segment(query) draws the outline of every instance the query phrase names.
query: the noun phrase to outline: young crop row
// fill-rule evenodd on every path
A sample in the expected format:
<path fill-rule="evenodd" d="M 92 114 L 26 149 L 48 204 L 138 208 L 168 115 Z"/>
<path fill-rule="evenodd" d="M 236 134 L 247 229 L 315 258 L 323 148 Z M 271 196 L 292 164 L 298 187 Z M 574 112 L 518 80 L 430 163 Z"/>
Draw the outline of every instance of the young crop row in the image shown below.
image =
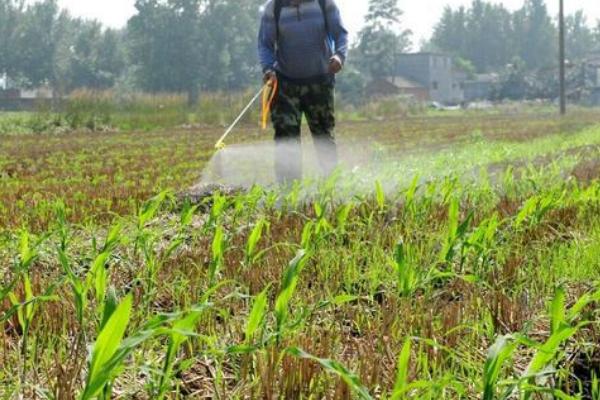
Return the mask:
<path fill-rule="evenodd" d="M 81 228 L 67 222 L 65 207 L 60 200 L 53 205 L 54 222 L 45 233 L 10 233 L 0 242 L 1 278 L 0 303 L 0 384 L 3 398 L 21 394 L 27 398 L 170 398 L 208 396 L 215 398 L 507 399 L 522 398 L 600 399 L 599 369 L 600 353 L 599 275 L 600 265 L 600 183 L 565 180 L 555 169 L 539 168 L 518 179 L 511 170 L 498 184 L 447 177 L 424 183 L 415 177 L 409 185 L 389 192 L 377 181 L 369 192 L 340 202 L 335 177 L 321 184 L 309 202 L 300 184 L 283 193 L 256 188 L 234 197 L 215 194 L 200 205 L 176 201 L 165 191 L 141 207 L 135 217 L 116 218 L 111 228 Z"/>
<path fill-rule="evenodd" d="M 214 128 L 195 130 L 158 131 L 142 133 L 113 133 L 7 136 L 0 139 L 0 230 L 11 230 L 26 227 L 33 232 L 43 232 L 53 222 L 53 202 L 62 199 L 67 205 L 67 220 L 80 224 L 110 224 L 116 216 L 131 215 L 150 197 L 165 189 L 181 190 L 190 186 L 199 179 L 200 172 L 212 155 L 211 150 L 222 131 Z M 369 176 L 366 187 L 371 189 L 373 180 L 378 179 L 388 185 L 390 181 L 409 180 L 416 172 L 423 177 L 471 173 L 474 168 L 485 168 L 493 161 L 492 169 L 504 169 L 506 162 L 529 163 L 537 157 L 553 153 L 552 159 L 541 159 L 540 163 L 549 164 L 563 152 L 576 156 L 581 146 L 597 143 L 599 135 L 591 129 L 581 134 L 582 128 L 598 122 L 598 114 L 583 112 L 563 120 L 532 114 L 487 116 L 465 115 L 425 118 L 412 118 L 390 122 L 348 123 L 339 125 L 341 147 L 359 147 L 362 153 L 366 142 L 375 159 L 381 151 L 391 176 Z M 265 133 L 244 129 L 231 140 L 247 143 L 264 137 Z M 573 140 L 565 141 L 563 136 L 553 136 L 560 132 L 573 136 Z M 269 154 L 260 154 L 267 159 Z"/>

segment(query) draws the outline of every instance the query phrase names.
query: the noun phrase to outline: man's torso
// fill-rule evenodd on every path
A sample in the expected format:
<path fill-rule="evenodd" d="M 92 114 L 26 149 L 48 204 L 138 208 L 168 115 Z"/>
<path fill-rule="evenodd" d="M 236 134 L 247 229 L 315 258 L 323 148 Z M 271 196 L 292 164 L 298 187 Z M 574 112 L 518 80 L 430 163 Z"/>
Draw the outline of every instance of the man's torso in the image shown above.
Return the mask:
<path fill-rule="evenodd" d="M 284 78 L 300 81 L 321 81 L 332 80 L 328 70 L 330 58 L 333 54 L 328 38 L 323 12 L 318 0 L 304 0 L 297 2 L 290 0 L 283 0 L 279 22 L 279 34 L 277 48 L 277 68 Z"/>

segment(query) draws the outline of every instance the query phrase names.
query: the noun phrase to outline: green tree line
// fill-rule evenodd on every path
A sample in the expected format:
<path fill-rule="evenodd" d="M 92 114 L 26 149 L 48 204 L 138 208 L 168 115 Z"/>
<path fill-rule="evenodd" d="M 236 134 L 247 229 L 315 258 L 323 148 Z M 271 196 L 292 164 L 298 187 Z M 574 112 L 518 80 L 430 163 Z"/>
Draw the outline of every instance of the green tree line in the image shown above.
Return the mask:
<path fill-rule="evenodd" d="M 72 17 L 68 12 L 59 8 L 56 0 L 44 0 L 29 5 L 23 0 L 0 0 L 0 75 L 6 75 L 19 87 L 36 87 L 47 84 L 62 94 L 77 88 L 106 89 L 120 85 L 150 92 L 187 92 L 193 102 L 200 90 L 236 90 L 246 87 L 259 76 L 255 53 L 259 11 L 261 0 L 139 0 L 135 2 L 136 13 L 122 30 L 107 29 L 97 22 Z"/>
<path fill-rule="evenodd" d="M 523 6 L 512 13 L 500 3 L 489 3 L 482 0 L 474 0 L 469 7 L 445 8 L 442 18 L 435 27 L 429 47 L 452 54 L 462 59 L 470 61 L 478 72 L 494 71 L 509 65 L 522 63 L 527 70 L 553 67 L 557 64 L 558 38 L 557 18 L 549 14 L 545 0 L 525 0 Z M 574 61 L 579 60 L 595 51 L 600 51 L 600 20 L 595 29 L 589 24 L 583 12 L 579 11 L 566 17 L 567 51 L 568 58 Z"/>
<path fill-rule="evenodd" d="M 6 75 L 19 87 L 52 86 L 60 95 L 78 88 L 105 89 L 116 87 L 151 92 L 187 92 L 192 103 L 202 91 L 239 90 L 259 81 L 260 75 L 256 54 L 256 41 L 260 9 L 265 0 L 136 0 L 135 5 L 136 13 L 122 30 L 108 29 L 97 22 L 75 18 L 59 7 L 56 0 L 43 0 L 33 3 L 22 0 L 0 0 L 0 76 Z M 520 69 L 530 70 L 556 67 L 557 19 L 550 15 L 544 0 L 526 0 L 520 9 L 512 12 L 499 3 L 474 0 L 469 7 L 446 8 L 429 42 L 423 48 L 452 53 L 465 69 L 481 72 L 502 70 L 508 65 L 519 65 Z M 394 70 L 395 56 L 412 48 L 412 33 L 403 26 L 401 10 L 397 0 L 370 0 L 364 28 L 356 36 L 345 73 L 340 78 L 340 88 L 359 97 L 366 78 L 387 75 Z M 600 51 L 600 20 L 594 28 L 581 11 L 567 18 L 567 51 L 570 59 L 583 58 L 595 49 Z"/>

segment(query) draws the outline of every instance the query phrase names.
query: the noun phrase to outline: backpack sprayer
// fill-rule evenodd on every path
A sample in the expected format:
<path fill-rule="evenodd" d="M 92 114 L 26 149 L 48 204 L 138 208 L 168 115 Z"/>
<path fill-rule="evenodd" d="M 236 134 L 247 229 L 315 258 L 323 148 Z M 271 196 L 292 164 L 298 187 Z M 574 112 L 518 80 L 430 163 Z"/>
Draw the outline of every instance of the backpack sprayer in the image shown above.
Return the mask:
<path fill-rule="evenodd" d="M 278 90 L 278 79 L 271 79 L 258 91 L 252 99 L 228 128 L 215 145 L 217 151 L 226 148 L 225 140 L 246 114 L 261 95 L 262 93 L 262 105 L 261 126 L 263 130 L 267 128 L 267 123 L 269 114 L 274 100 Z"/>

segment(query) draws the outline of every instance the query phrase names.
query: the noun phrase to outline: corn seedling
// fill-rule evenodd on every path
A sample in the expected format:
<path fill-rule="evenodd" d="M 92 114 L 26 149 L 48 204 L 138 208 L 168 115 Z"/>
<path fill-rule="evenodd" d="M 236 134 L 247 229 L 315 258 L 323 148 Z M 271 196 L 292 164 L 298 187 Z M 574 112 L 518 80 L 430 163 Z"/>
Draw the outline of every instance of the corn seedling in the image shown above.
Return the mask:
<path fill-rule="evenodd" d="M 299 276 L 309 257 L 309 253 L 304 250 L 300 250 L 294 259 L 290 262 L 288 267 L 284 273 L 281 284 L 280 290 L 275 302 L 275 314 L 277 325 L 277 342 L 281 341 L 289 316 L 289 306 L 298 282 Z"/>
<path fill-rule="evenodd" d="M 383 186 L 379 180 L 377 180 L 375 185 L 376 193 L 376 200 L 379 211 L 382 212 L 384 211 L 386 203 L 386 198 Z"/>
<path fill-rule="evenodd" d="M 362 384 L 357 376 L 351 372 L 344 366 L 340 363 L 336 361 L 328 359 L 319 358 L 307 353 L 299 348 L 293 347 L 286 350 L 287 353 L 293 356 L 313 361 L 319 364 L 328 372 L 339 376 L 356 394 L 361 400 L 369 400 L 373 399 L 366 388 Z"/>
<path fill-rule="evenodd" d="M 390 400 L 403 400 L 408 397 L 406 395 L 409 387 L 409 374 L 411 347 L 411 342 L 410 338 L 407 338 L 403 346 L 399 357 L 394 388 Z"/>
<path fill-rule="evenodd" d="M 454 197 L 450 203 L 448 215 L 448 231 L 439 258 L 440 262 L 446 263 L 450 263 L 453 259 L 456 253 L 456 247 L 465 236 L 465 235 L 473 217 L 473 212 L 469 213 L 468 217 L 461 223 L 459 223 L 460 214 L 459 205 L 459 200 Z"/>
<path fill-rule="evenodd" d="M 255 337 L 263 325 L 264 324 L 268 309 L 268 293 L 271 287 L 267 286 L 254 300 L 245 329 L 244 334 L 246 344 L 250 346 L 254 343 Z"/>
<path fill-rule="evenodd" d="M 268 222 L 262 217 L 256 224 L 252 230 L 249 236 L 246 244 L 245 261 L 245 265 L 248 266 L 252 265 L 253 263 L 257 261 L 257 247 L 263 235 L 265 229 L 268 229 Z"/>
<path fill-rule="evenodd" d="M 164 398 L 169 386 L 168 384 L 172 377 L 174 365 L 174 363 L 180 348 L 190 336 L 194 336 L 195 334 L 194 330 L 198 320 L 202 316 L 204 309 L 197 309 L 174 322 L 169 334 L 169 342 L 164 364 L 161 375 L 159 386 L 157 399 L 161 400 Z"/>
<path fill-rule="evenodd" d="M 535 196 L 527 200 L 520 211 L 515 220 L 515 226 L 518 228 L 522 227 L 524 223 L 528 221 L 530 226 L 534 226 L 539 224 L 547 213 L 558 206 L 563 200 L 565 196 L 564 192 L 559 196 L 557 198 L 556 194 L 552 193 L 545 195 Z"/>
<path fill-rule="evenodd" d="M 86 286 L 91 287 L 93 282 L 97 304 L 99 304 L 98 313 L 102 315 L 102 305 L 104 302 L 104 298 L 106 291 L 108 279 L 108 262 L 113 252 L 121 240 L 121 225 L 115 225 L 109 232 L 106 238 L 104 246 L 103 246 L 95 257 L 86 280 Z"/>
<path fill-rule="evenodd" d="M 402 240 L 396 246 L 392 263 L 396 274 L 399 293 L 402 296 L 411 296 L 420 287 L 422 279 L 418 270 L 409 258 L 410 258 L 410 247 L 406 245 Z"/>
<path fill-rule="evenodd" d="M 547 367 L 552 363 L 556 362 L 561 346 L 570 339 L 583 327 L 590 323 L 584 322 L 574 325 L 575 320 L 579 317 L 581 312 L 586 306 L 600 297 L 600 290 L 592 295 L 583 295 L 567 313 L 565 306 L 565 293 L 563 288 L 559 287 L 556 292 L 550 307 L 551 333 L 550 337 L 542 344 L 538 346 L 535 354 L 521 378 L 521 385 L 520 389 L 524 394 L 524 399 L 529 400 L 534 392 L 538 391 L 535 384 L 538 381 L 545 382 L 547 376 L 553 374 L 554 370 Z"/>
<path fill-rule="evenodd" d="M 336 221 L 337 225 L 336 228 L 338 233 L 342 235 L 346 235 L 346 228 L 350 214 L 354 207 L 354 203 L 350 202 L 338 208 L 336 215 Z"/>
<path fill-rule="evenodd" d="M 224 230 L 221 226 L 217 226 L 214 235 L 212 245 L 212 258 L 209 267 L 209 282 L 212 287 L 215 283 L 216 278 L 220 271 L 223 265 L 224 261 L 224 257 L 226 246 L 226 239 Z"/>
<path fill-rule="evenodd" d="M 85 387 L 82 396 L 82 400 L 90 399 L 100 395 L 101 399 L 106 399 L 110 398 L 110 390 L 108 386 L 119 370 L 119 365 L 111 365 L 111 361 L 120 346 L 129 322 L 133 299 L 132 296 L 127 296 L 113 311 L 110 315 L 107 314 L 105 318 L 106 322 L 99 334 L 97 339 L 92 349 L 90 364 Z"/>
<path fill-rule="evenodd" d="M 501 336 L 496 341 L 492 347 L 488 351 L 484 368 L 483 381 L 484 390 L 482 400 L 497 400 L 498 386 L 500 375 L 505 364 L 512 356 L 519 343 L 509 336 Z M 507 398 L 504 395 L 502 399 Z"/>

